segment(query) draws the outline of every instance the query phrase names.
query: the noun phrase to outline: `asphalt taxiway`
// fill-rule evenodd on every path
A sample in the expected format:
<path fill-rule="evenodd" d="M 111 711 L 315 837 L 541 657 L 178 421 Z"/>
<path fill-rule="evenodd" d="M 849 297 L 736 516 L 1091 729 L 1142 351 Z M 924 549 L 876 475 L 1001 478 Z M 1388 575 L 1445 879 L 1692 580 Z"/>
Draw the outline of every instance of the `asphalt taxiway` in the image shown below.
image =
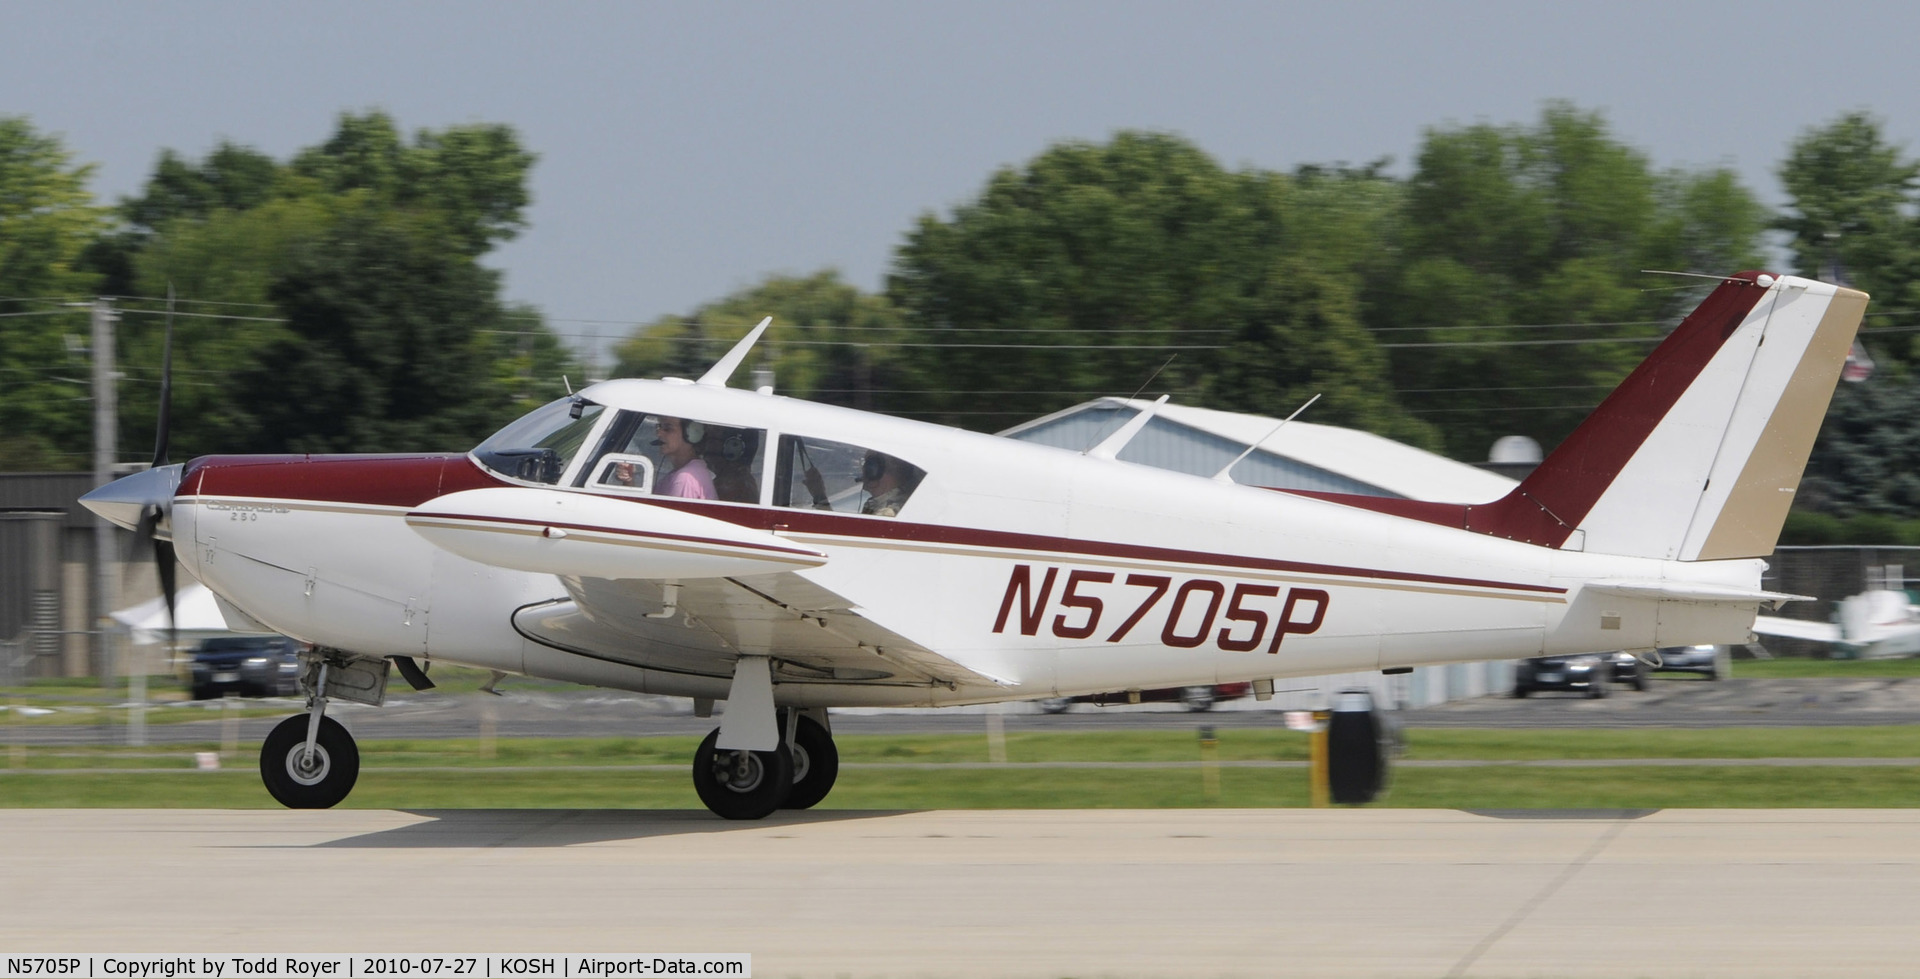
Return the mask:
<path fill-rule="evenodd" d="M 809 812 L 736 825 L 698 811 L 0 811 L 0 947 L 10 953 L 111 951 L 750 952 L 754 976 L 1909 976 L 1920 952 L 1920 811 L 1709 810 L 1489 813 L 1422 810 L 1272 810 Z"/>

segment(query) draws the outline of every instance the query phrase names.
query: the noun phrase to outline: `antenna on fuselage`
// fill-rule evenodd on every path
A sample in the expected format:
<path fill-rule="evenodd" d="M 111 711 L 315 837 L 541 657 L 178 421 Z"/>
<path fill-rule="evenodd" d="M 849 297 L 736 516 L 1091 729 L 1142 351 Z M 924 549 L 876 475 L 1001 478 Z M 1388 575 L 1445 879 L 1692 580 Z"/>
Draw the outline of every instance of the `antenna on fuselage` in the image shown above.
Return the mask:
<path fill-rule="evenodd" d="M 1145 427 L 1160 407 L 1170 399 L 1170 395 L 1162 395 L 1159 399 L 1140 411 L 1120 429 L 1097 445 L 1083 453 L 1089 457 L 1113 460 L 1117 458 L 1117 454 Z"/>
<path fill-rule="evenodd" d="M 754 344 L 771 324 L 771 316 L 767 316 L 704 374 L 696 382 L 702 385 L 725 387 L 729 378 L 744 360 Z"/>
<path fill-rule="evenodd" d="M 1322 396 L 1317 392 L 1314 396 L 1288 416 L 1279 422 L 1261 438 L 1252 444 L 1214 475 L 1212 479 L 1219 482 L 1230 483 L 1235 482 L 1229 474 L 1231 470 L 1274 436 L 1286 424 L 1303 412 Z"/>

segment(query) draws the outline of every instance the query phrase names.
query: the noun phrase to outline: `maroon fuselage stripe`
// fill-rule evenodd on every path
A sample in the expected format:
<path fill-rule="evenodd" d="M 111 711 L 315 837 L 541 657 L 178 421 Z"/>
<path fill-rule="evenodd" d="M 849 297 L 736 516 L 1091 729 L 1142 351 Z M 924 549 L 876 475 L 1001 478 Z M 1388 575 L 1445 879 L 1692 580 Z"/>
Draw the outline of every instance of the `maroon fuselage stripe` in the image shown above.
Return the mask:
<path fill-rule="evenodd" d="M 753 529 L 856 538 L 1217 566 L 1272 572 L 1360 578 L 1553 595 L 1564 594 L 1567 589 L 1541 585 L 1262 558 L 1239 555 L 917 523 L 799 509 L 783 509 L 662 497 L 602 496 L 630 504 L 678 509 Z M 443 495 L 467 489 L 515 485 L 485 472 L 467 456 L 422 455 L 418 456 L 243 456 L 203 457 L 188 464 L 181 483 L 181 496 L 228 496 L 308 502 L 363 504 L 412 508 Z"/>

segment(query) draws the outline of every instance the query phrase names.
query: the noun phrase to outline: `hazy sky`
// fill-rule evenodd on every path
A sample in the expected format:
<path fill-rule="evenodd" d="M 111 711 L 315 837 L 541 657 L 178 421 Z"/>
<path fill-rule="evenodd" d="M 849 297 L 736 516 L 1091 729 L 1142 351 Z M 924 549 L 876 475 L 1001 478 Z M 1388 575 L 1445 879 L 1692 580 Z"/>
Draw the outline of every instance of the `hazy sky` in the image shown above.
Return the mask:
<path fill-rule="evenodd" d="M 510 297 L 541 307 L 562 332 L 624 333 L 626 324 L 684 311 L 773 273 L 838 268 L 858 287 L 878 288 L 894 248 L 917 215 L 968 200 L 997 166 L 1022 163 L 1058 139 L 1102 140 L 1122 127 L 1178 131 L 1232 168 L 1394 158 L 1402 171 L 1426 127 L 1452 123 L 1533 121 L 1547 98 L 1605 111 L 1617 134 L 1664 166 L 1731 165 L 1770 203 L 1781 199 L 1773 169 L 1797 134 L 1853 108 L 1874 111 L 1897 142 L 1910 143 L 1920 125 L 1920 4 L 1880 4 L 1087 2 L 527 3 L 103 3 L 6 1 L 0 9 L 0 114 L 23 114 L 99 167 L 93 190 L 108 201 L 136 190 L 163 146 L 198 157 L 223 136 L 282 157 L 325 138 L 340 111 L 384 107 L 408 130 L 473 121 L 509 123 L 537 155 L 529 231 L 494 255 Z"/>

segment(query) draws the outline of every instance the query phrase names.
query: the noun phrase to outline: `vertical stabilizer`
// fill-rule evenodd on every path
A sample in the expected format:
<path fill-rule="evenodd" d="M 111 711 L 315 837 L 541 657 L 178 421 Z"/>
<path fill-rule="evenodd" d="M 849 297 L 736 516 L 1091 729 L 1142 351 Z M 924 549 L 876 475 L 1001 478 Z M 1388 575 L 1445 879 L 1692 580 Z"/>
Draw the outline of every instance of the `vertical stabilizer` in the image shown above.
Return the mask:
<path fill-rule="evenodd" d="M 1867 303 L 1866 293 L 1799 277 L 1744 272 L 1726 279 L 1508 498 L 1467 509 L 1467 529 L 1556 548 L 1677 560 L 1763 557 L 1773 549 Z"/>

